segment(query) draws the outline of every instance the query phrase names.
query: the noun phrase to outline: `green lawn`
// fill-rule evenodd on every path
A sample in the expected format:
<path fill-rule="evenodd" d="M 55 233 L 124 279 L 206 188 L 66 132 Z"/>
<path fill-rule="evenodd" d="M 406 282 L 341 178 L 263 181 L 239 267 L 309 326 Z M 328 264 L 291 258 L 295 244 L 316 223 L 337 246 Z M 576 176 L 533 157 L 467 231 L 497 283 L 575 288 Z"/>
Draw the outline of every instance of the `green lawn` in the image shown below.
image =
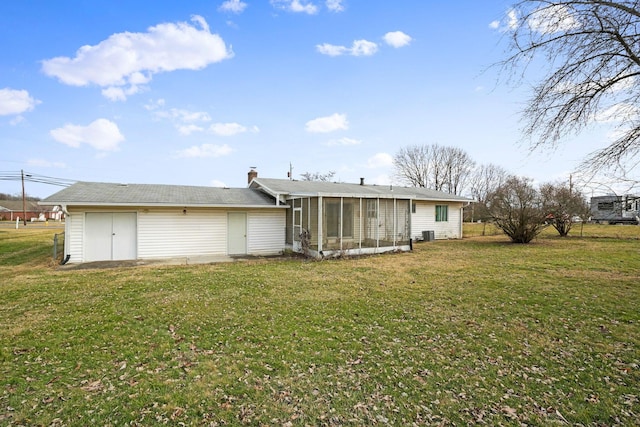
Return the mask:
<path fill-rule="evenodd" d="M 64 271 L 54 269 L 49 261 L 53 231 L 0 230 L 0 425 L 281 425 L 460 425 L 482 423 L 489 425 L 636 425 L 640 415 L 640 227 L 609 226 L 588 237 L 557 238 L 547 233 L 529 245 L 513 245 L 502 235 L 416 244 L 414 252 L 319 262 L 296 259 L 240 262 L 230 264 Z M 12 259 L 12 247 L 24 255 Z"/>

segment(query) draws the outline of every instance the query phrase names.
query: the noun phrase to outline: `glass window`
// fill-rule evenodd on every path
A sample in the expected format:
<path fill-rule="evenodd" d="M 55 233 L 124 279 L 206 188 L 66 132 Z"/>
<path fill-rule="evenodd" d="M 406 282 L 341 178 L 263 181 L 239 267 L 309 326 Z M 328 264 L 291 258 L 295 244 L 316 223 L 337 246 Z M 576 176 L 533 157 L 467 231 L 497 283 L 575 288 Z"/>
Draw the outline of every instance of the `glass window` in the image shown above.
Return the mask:
<path fill-rule="evenodd" d="M 448 221 L 448 206 L 446 205 L 436 205 L 436 222 L 444 222 Z"/>
<path fill-rule="evenodd" d="M 414 201 L 411 206 L 411 212 L 415 214 L 417 210 L 416 204 Z"/>

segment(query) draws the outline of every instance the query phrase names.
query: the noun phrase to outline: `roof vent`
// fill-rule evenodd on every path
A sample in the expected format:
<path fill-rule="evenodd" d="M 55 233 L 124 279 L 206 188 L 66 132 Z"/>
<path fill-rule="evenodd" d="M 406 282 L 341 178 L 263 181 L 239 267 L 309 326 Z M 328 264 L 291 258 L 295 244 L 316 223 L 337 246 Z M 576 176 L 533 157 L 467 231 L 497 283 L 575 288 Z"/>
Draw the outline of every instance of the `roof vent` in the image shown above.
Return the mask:
<path fill-rule="evenodd" d="M 360 179 L 360 184 L 361 186 L 365 185 L 365 179 L 366 178 L 362 177 Z"/>

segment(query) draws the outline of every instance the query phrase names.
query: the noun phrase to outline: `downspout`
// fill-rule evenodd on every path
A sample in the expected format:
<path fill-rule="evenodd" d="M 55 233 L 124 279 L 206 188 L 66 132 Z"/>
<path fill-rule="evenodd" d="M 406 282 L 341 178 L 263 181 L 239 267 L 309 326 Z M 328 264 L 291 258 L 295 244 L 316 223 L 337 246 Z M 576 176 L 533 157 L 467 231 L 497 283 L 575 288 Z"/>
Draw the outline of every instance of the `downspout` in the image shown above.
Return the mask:
<path fill-rule="evenodd" d="M 393 227 L 393 241 L 394 249 L 397 249 L 397 199 L 394 198 L 393 211 L 393 222 L 394 220 Z"/>
<path fill-rule="evenodd" d="M 339 227 L 339 231 L 340 249 L 342 252 L 343 248 L 343 217 L 344 219 L 343 211 L 344 205 L 343 201 L 344 199 L 342 196 L 340 199 L 340 206 Z"/>
<path fill-rule="evenodd" d="M 68 220 L 72 216 L 69 212 L 66 205 L 60 205 L 62 211 L 65 216 L 65 227 L 64 250 L 64 256 L 63 260 L 60 265 L 66 264 L 69 260 L 71 256 L 68 249 L 69 247 L 70 234 L 69 231 L 70 223 Z"/>
<path fill-rule="evenodd" d="M 362 211 L 363 205 L 362 198 L 360 198 L 359 201 L 359 249 L 362 250 L 362 245 L 363 225 L 363 209 Z"/>
<path fill-rule="evenodd" d="M 322 254 L 323 249 L 322 245 L 324 237 L 323 234 L 322 220 L 323 214 L 323 203 L 322 196 L 318 196 L 318 254 Z"/>

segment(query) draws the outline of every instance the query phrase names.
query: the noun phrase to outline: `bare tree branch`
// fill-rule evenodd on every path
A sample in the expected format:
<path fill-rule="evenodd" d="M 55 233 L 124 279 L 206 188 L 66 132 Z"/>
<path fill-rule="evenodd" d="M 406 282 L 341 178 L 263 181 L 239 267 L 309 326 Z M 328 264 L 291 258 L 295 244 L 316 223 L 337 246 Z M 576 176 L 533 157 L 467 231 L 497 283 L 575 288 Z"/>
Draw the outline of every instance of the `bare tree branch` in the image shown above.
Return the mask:
<path fill-rule="evenodd" d="M 524 133 L 533 149 L 557 146 L 565 136 L 577 134 L 602 119 L 604 113 L 608 113 L 607 121 L 617 122 L 616 137 L 608 144 L 585 159 L 581 166 L 595 170 L 622 167 L 629 163 L 635 165 L 634 159 L 640 151 L 640 12 L 639 1 L 565 0 L 522 0 L 515 4 L 511 12 L 510 31 L 510 55 L 497 65 L 512 78 L 518 73 L 517 81 L 522 82 L 531 65 L 546 67 L 546 75 L 534 85 L 532 95 L 523 111 Z"/>
<path fill-rule="evenodd" d="M 475 163 L 467 153 L 458 147 L 446 147 L 433 144 L 429 145 L 402 147 L 394 157 L 394 165 L 396 178 L 402 182 L 411 186 L 429 188 L 454 194 L 462 194 Z"/>

